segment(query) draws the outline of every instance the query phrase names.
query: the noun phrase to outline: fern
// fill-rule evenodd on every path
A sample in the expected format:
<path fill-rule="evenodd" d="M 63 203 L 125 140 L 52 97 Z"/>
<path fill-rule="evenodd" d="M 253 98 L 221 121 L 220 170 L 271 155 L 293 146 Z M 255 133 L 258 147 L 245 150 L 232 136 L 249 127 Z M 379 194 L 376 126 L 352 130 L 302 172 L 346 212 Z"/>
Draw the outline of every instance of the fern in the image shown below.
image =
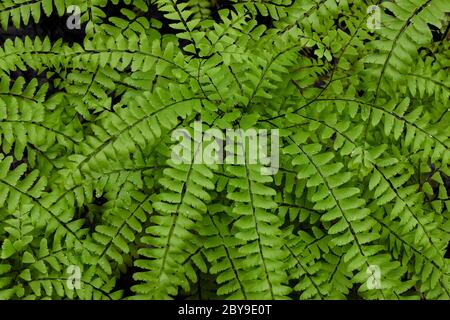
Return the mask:
<path fill-rule="evenodd" d="M 450 299 L 450 189 L 449 79 L 448 0 L 408 0 L 398 1 L 276 0 L 272 1 L 142 0 L 4 0 L 0 5 L 0 250 L 0 299 L 383 299 Z M 221 130 L 240 129 L 279 130 L 279 168 L 269 176 L 265 164 L 252 162 L 248 154 L 255 144 L 238 141 L 236 151 L 226 144 L 220 151 L 225 155 L 241 154 L 240 163 L 197 163 L 204 141 L 197 136 L 209 129 Z M 180 129 L 194 137 L 189 162 L 180 164 L 171 157 L 176 143 L 172 138 Z M 64 28 L 74 5 L 80 9 L 81 31 L 65 30 L 60 39 L 45 24 Z M 367 24 L 373 4 L 379 6 L 381 14 L 380 29 L 370 30 Z M 374 287 L 372 270 L 379 272 L 378 282 Z"/>

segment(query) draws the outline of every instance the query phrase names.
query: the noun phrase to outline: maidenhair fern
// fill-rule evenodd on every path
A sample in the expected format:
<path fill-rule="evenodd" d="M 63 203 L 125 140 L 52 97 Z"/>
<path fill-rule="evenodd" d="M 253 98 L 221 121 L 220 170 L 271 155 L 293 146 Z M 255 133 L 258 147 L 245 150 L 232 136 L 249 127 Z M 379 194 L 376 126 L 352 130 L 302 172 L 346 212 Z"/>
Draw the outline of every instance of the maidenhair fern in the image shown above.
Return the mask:
<path fill-rule="evenodd" d="M 450 157 L 449 2 L 445 0 L 302 0 L 246 1 L 170 0 L 2 0 L 0 8 L 0 299 L 170 299 L 174 298 L 231 299 L 450 299 Z M 240 150 L 241 163 L 198 161 L 207 130 L 226 132 L 231 129 L 279 133 L 279 161 L 275 170 L 268 172 L 266 164 L 250 162 L 248 151 L 254 144 Z M 186 163 L 172 157 L 178 130 L 194 137 Z M 222 150 L 224 157 L 232 153 L 227 144 Z M 57 38 L 55 30 L 64 30 Z"/>

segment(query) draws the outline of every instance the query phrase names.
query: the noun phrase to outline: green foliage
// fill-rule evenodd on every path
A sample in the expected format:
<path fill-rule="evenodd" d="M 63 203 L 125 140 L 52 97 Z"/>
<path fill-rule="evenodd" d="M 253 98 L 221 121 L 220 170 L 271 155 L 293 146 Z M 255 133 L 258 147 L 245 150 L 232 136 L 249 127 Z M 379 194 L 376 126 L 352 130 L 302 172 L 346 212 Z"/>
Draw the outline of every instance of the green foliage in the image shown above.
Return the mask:
<path fill-rule="evenodd" d="M 23 36 L 8 35 L 0 47 L 0 299 L 169 299 L 177 297 L 212 299 L 450 299 L 450 264 L 448 254 L 450 238 L 450 116 L 449 43 L 449 2 L 444 0 L 410 0 L 377 2 L 362 0 L 277 0 L 271 1 L 145 0 L 3 0 L 0 5 L 0 26 L 5 30 L 23 32 Z M 261 164 L 175 164 L 171 159 L 172 132 L 179 127 L 193 131 L 199 118 L 206 128 L 241 128 L 280 129 L 280 170 L 273 176 L 260 174 Z M 79 5 L 84 35 L 83 42 L 26 34 L 27 27 L 58 16 L 68 18 L 67 7 Z M 370 30 L 366 24 L 369 5 L 381 5 L 381 29 Z M 380 287 L 369 287 L 372 266 L 380 268 Z M 80 268 L 80 287 L 72 289 L 72 266 Z M 74 31 L 66 30 L 68 39 Z"/>

